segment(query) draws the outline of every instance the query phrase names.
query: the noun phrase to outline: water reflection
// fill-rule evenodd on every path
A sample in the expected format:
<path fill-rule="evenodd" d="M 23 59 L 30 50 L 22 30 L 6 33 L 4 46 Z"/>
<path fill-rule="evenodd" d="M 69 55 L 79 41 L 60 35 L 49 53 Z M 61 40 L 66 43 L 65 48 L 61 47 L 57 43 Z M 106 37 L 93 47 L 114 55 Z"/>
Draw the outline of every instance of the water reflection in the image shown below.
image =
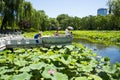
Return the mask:
<path fill-rule="evenodd" d="M 85 47 L 90 49 L 94 51 L 93 52 L 97 53 L 99 56 L 105 57 L 109 57 L 110 58 L 110 62 L 113 64 L 117 62 L 116 61 L 120 62 L 120 47 L 112 46 L 107 46 L 103 44 L 100 44 L 92 43 L 86 40 L 83 40 L 79 39 L 78 43 L 79 41 L 79 43 L 84 45 Z"/>

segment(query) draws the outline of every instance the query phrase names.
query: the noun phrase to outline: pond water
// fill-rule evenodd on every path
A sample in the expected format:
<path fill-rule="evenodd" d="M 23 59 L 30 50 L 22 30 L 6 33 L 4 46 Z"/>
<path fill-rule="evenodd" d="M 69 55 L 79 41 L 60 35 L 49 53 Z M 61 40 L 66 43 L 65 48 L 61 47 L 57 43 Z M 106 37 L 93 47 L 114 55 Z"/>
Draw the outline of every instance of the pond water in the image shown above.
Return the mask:
<path fill-rule="evenodd" d="M 112 46 L 114 45 L 107 46 L 103 44 L 99 44 L 88 42 L 90 41 L 82 40 L 80 39 L 78 42 L 83 45 L 87 48 L 91 49 L 93 52 L 97 53 L 98 56 L 107 57 L 111 58 L 110 59 L 111 64 L 113 64 L 117 62 L 120 62 L 120 46 Z"/>

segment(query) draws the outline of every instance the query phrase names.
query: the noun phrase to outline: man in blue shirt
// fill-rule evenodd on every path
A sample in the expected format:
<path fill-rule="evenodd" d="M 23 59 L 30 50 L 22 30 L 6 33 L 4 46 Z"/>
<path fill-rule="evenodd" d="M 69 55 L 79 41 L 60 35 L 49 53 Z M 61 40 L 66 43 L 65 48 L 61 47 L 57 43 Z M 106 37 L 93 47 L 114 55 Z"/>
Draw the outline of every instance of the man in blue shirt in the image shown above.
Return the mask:
<path fill-rule="evenodd" d="M 41 33 L 37 33 L 39 34 L 35 34 L 34 38 L 37 44 L 38 43 L 39 43 L 38 37 L 39 39 L 41 37 Z"/>

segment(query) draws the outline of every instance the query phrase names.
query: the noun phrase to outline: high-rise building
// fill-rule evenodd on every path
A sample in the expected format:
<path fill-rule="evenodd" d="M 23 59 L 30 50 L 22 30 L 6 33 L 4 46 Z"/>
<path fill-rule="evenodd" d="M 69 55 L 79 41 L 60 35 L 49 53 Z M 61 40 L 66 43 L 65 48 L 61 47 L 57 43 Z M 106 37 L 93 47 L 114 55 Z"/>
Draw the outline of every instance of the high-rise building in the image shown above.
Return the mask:
<path fill-rule="evenodd" d="M 107 9 L 105 8 L 99 8 L 97 11 L 97 15 L 99 15 L 106 16 L 107 14 Z"/>

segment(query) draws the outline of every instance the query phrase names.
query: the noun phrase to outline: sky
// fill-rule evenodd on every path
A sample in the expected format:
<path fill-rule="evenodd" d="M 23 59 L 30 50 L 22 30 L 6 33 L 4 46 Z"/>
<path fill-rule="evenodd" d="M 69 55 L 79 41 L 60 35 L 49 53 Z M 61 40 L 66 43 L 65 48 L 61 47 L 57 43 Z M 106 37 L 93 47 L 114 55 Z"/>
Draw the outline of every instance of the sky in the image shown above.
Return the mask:
<path fill-rule="evenodd" d="M 25 1 L 30 1 L 35 9 L 38 10 L 44 10 L 47 16 L 48 15 L 49 17 L 56 18 L 58 15 L 63 14 L 68 14 L 70 16 L 75 17 L 73 16 L 82 17 L 80 18 L 91 15 L 96 16 L 97 14 L 97 9 L 102 8 L 108 8 L 107 3 L 108 0 L 27 0 Z"/>

